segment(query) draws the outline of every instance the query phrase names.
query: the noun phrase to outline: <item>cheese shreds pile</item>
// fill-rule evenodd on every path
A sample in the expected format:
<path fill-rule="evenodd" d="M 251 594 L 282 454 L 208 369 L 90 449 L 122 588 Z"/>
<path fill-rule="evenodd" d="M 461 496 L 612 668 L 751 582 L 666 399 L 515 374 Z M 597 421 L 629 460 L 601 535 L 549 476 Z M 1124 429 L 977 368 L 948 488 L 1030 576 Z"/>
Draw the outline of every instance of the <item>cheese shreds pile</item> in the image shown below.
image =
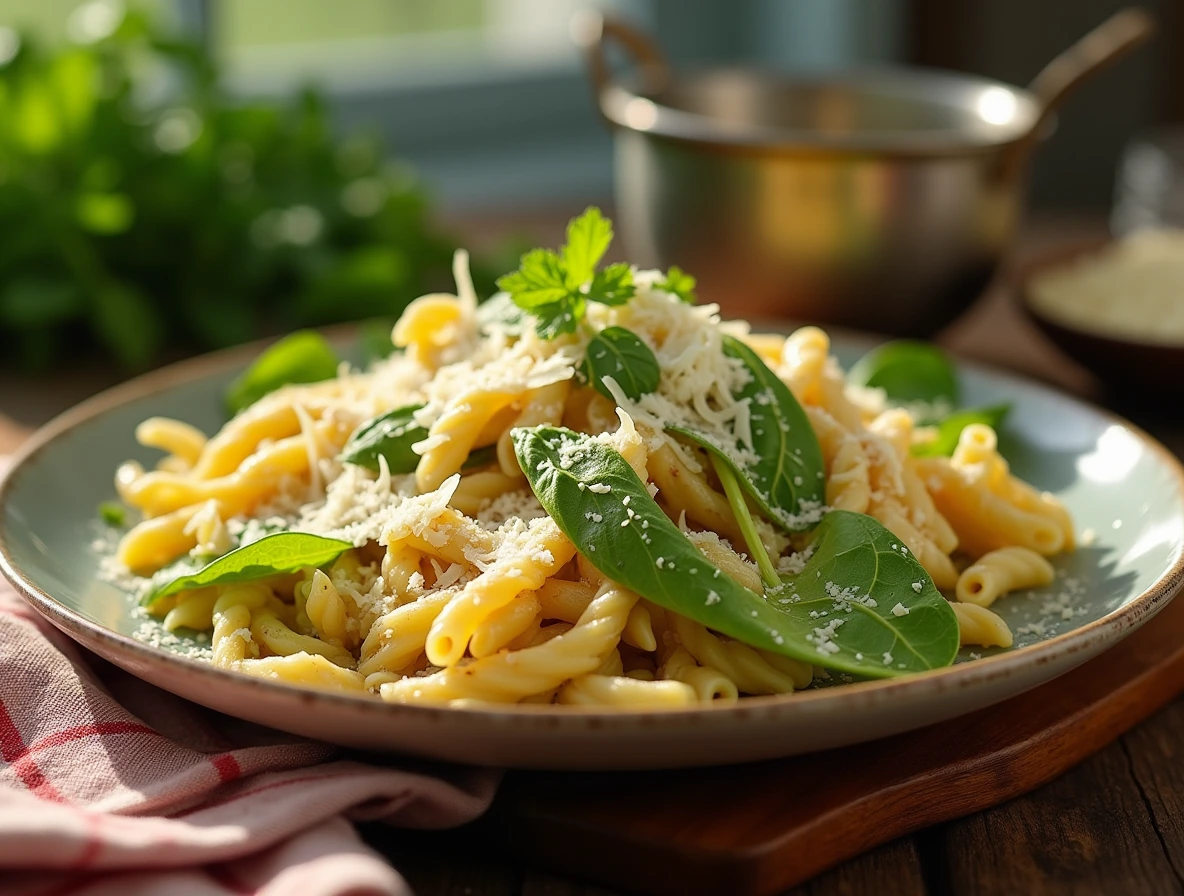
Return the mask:
<path fill-rule="evenodd" d="M 1146 230 L 1135 233 L 1096 254 L 1034 276 L 1030 286 L 1030 301 L 1034 310 L 1059 323 L 1104 335 L 1160 344 L 1184 344 L 1184 230 Z"/>

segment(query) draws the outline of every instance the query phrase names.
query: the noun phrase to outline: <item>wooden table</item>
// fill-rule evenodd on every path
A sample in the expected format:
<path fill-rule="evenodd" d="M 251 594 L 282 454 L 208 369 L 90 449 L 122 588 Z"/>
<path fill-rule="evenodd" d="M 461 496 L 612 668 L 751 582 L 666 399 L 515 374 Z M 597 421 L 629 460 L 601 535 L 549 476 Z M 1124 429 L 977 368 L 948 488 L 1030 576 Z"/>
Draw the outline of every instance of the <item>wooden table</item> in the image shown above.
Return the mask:
<path fill-rule="evenodd" d="M 897 840 L 825 873 L 791 893 L 813 896 L 857 896 L 861 894 L 988 896 L 1019 894 L 1184 894 L 1184 700 L 1178 700 L 1056 781 L 1008 804 Z M 362 831 L 370 843 L 386 854 L 421 896 L 605 896 L 613 892 L 512 863 L 492 852 L 477 832 L 417 833 L 368 824 Z M 997 286 L 939 340 L 957 354 L 1016 370 L 1100 402 L 1135 420 L 1179 455 L 1184 455 L 1184 416 L 1116 399 L 1082 370 L 1062 357 L 1027 323 L 1011 302 L 1007 289 Z M 39 385 L 0 375 L 0 410 L 31 423 L 55 406 L 81 397 L 108 373 L 94 378 L 67 377 Z M 1014 259 L 1017 264 L 1062 245 L 1100 234 L 1098 220 L 1041 219 L 1027 229 Z"/>

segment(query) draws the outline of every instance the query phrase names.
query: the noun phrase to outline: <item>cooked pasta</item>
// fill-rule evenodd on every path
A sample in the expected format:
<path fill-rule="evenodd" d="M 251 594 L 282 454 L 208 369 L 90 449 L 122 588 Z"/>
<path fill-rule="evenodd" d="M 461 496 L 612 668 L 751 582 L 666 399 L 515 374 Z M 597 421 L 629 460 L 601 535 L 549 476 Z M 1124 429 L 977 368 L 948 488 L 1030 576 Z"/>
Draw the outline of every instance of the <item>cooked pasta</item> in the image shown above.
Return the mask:
<path fill-rule="evenodd" d="M 210 632 L 210 659 L 220 667 L 309 687 L 367 693 L 391 702 L 466 705 L 525 702 L 649 711 L 801 691 L 832 661 L 854 607 L 869 614 L 877 601 L 823 580 L 834 607 L 810 610 L 808 622 L 769 631 L 755 641 L 712 621 L 722 581 L 754 607 L 794 612 L 799 576 L 812 560 L 811 528 L 840 511 L 882 526 L 895 563 L 912 571 L 892 605 L 876 610 L 896 628 L 915 601 L 935 600 L 951 628 L 952 646 L 1009 647 L 1014 637 L 1002 617 L 988 608 L 1011 591 L 1049 584 L 1054 574 L 1046 557 L 1073 548 L 1073 524 L 1061 503 L 1013 476 L 989 426 L 967 425 L 951 457 L 914 457 L 914 417 L 847 388 L 824 331 L 809 326 L 783 338 L 720 322 L 715 306 L 683 303 L 657 272 L 627 270 L 632 293 L 609 301 L 587 284 L 576 305 L 584 321 L 545 335 L 513 318 L 482 318 L 463 254 L 457 253 L 457 295 L 431 294 L 413 302 L 393 330 L 393 344 L 404 349 L 365 374 L 346 370 L 329 382 L 285 386 L 265 396 L 209 437 L 185 422 L 152 417 L 135 430 L 140 444 L 166 452 L 154 470 L 129 462 L 116 471 L 119 495 L 142 515 L 120 543 L 115 561 L 151 590 L 177 575 L 193 575 L 148 606 L 169 630 Z M 220 558 L 275 533 L 304 533 L 337 546 L 328 560 L 218 578 L 211 573 Z M 559 510 L 540 491 L 544 475 L 570 476 L 592 447 L 620 461 L 639 489 L 617 499 L 609 479 L 579 482 Z M 409 445 L 363 456 L 352 446 L 368 420 L 404 407 Z M 547 444 L 557 460 L 527 463 L 517 434 L 525 432 L 568 432 Z M 893 640 L 875 651 L 876 674 L 897 674 L 904 657 Z M 661 583 L 676 563 L 656 545 L 678 540 L 681 592 L 667 593 Z M 761 491 L 745 477 L 769 459 L 779 492 Z M 625 365 L 631 351 L 654 356 L 653 381 Z M 786 392 L 750 390 L 757 364 Z M 783 457 L 765 457 L 773 426 L 780 427 Z M 754 361 L 735 348 L 734 335 L 754 346 Z M 813 440 L 818 473 L 801 449 Z"/>
<path fill-rule="evenodd" d="M 993 551 L 981 557 L 959 576 L 955 591 L 958 601 L 989 608 L 997 599 L 1014 590 L 1045 586 L 1053 581 L 1054 569 L 1047 559 L 1027 548 L 1019 546 L 1010 546 Z"/>

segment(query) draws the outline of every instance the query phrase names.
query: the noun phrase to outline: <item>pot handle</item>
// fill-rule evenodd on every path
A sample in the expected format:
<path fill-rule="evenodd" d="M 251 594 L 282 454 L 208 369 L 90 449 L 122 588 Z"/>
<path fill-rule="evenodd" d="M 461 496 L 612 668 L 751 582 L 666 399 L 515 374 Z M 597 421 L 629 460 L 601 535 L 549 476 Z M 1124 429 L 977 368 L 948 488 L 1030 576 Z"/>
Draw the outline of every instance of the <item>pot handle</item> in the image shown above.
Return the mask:
<path fill-rule="evenodd" d="M 571 31 L 573 39 L 584 51 L 597 102 L 603 114 L 603 94 L 613 83 L 606 55 L 608 45 L 615 42 L 622 46 L 639 69 L 644 93 L 661 91 L 669 82 L 670 69 L 664 54 L 650 36 L 619 20 L 603 16 L 595 11 L 584 11 L 572 21 Z"/>
<path fill-rule="evenodd" d="M 1154 34 L 1156 26 L 1154 17 L 1143 7 L 1129 7 L 1118 12 L 1089 32 L 1047 64 L 1032 81 L 1029 88 L 1039 104 L 1039 113 L 1032 127 L 1012 147 L 1005 162 L 1005 172 L 1010 174 L 1023 164 L 1036 142 L 1043 134 L 1064 100 L 1085 80 L 1126 56 Z"/>

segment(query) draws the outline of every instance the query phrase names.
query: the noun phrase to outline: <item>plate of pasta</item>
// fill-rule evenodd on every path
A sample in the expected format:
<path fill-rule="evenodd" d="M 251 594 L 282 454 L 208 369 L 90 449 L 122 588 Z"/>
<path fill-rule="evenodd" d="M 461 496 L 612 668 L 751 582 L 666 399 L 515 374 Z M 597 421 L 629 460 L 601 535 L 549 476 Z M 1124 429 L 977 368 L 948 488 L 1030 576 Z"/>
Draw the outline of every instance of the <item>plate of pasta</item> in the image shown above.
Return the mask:
<path fill-rule="evenodd" d="M 294 333 L 259 354 L 234 351 L 181 363 L 108 391 L 55 420 L 29 442 L 0 486 L 0 567 L 39 612 L 90 649 L 163 688 L 241 718 L 339 743 L 488 765 L 568 769 L 670 767 L 764 759 L 876 739 L 991 705 L 1070 670 L 1136 629 L 1170 601 L 1184 579 L 1184 473 L 1166 450 L 1128 423 L 1030 381 L 953 362 L 930 344 L 900 341 L 879 345 L 809 327 L 763 334 L 696 301 L 690 274 L 600 263 L 612 237 L 611 224 L 592 208 L 571 223 L 561 250 L 534 250 L 479 304 L 459 251 L 455 292 L 416 299 L 393 327 L 389 355 L 362 365 L 349 339 Z"/>

